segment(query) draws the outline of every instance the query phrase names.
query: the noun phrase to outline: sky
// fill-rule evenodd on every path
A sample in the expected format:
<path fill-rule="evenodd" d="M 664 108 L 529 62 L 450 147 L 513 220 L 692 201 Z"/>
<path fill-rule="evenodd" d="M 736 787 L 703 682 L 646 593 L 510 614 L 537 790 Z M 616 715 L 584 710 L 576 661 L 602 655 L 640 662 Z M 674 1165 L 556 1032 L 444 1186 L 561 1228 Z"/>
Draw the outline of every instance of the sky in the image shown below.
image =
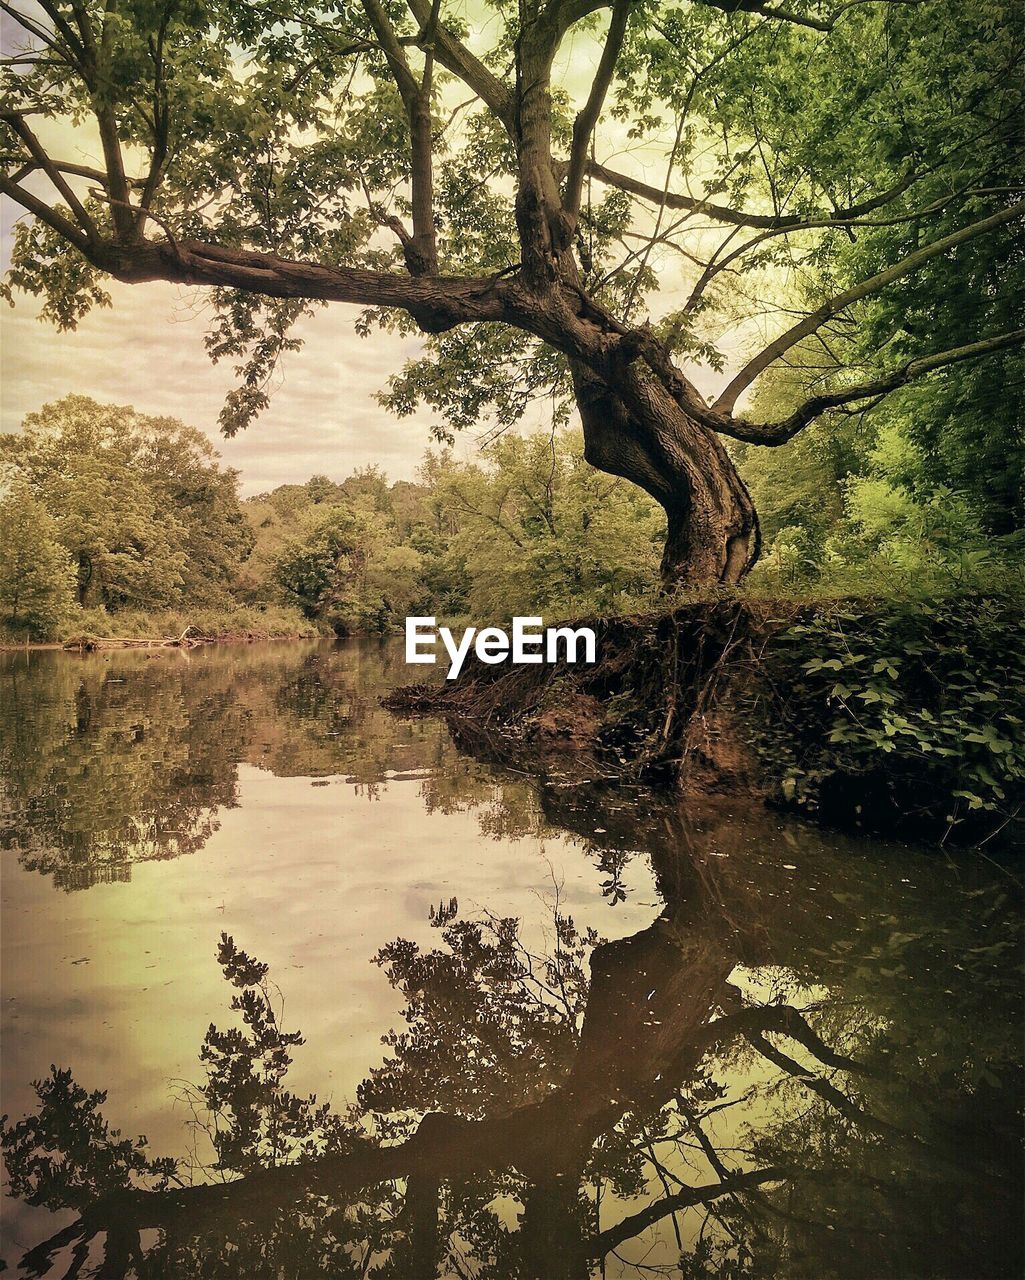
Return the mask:
<path fill-rule="evenodd" d="M 205 432 L 227 464 L 240 470 L 243 494 L 261 493 L 282 483 L 303 482 L 316 473 L 342 478 L 355 468 L 376 463 L 393 479 L 411 478 L 429 442 L 429 411 L 399 420 L 375 402 L 374 393 L 385 386 L 389 374 L 417 352 L 417 341 L 380 333 L 361 339 L 352 327 L 359 308 L 327 307 L 302 325 L 305 348 L 284 358 L 282 375 L 267 410 L 246 430 L 229 440 L 221 436 L 216 418 L 235 378 L 229 361 L 213 366 L 202 344 L 207 323 L 201 291 L 162 283 L 133 286 L 111 283 L 112 308 L 93 310 L 72 333 L 61 333 L 38 319 L 38 301 L 17 294 L 15 308 L 0 311 L 0 430 L 17 431 L 25 414 L 69 393 L 85 394 L 101 402 L 127 404 L 144 413 L 175 416 Z"/>

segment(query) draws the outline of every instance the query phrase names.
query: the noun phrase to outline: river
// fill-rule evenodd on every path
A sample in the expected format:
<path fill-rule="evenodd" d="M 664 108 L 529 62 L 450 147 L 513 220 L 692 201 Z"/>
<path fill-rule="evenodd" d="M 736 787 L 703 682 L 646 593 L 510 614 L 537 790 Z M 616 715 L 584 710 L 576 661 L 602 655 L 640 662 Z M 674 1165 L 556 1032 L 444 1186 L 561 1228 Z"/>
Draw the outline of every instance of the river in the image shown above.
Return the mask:
<path fill-rule="evenodd" d="M 80 654 L 37 652 L 0 654 L 0 838 L 3 848 L 3 1085 L 11 1198 L 4 1205 L 4 1258 L 12 1268 L 34 1247 L 27 1273 L 185 1276 L 612 1277 L 1002 1278 L 1022 1275 L 1022 897 L 1015 870 L 984 856 L 842 836 L 740 802 L 682 809 L 654 793 L 582 777 L 557 762 L 531 771 L 468 754 L 437 719 L 398 719 L 378 699 L 411 677 L 398 642 L 367 640 Z M 107 1217 L 74 1226 L 98 1193 Z"/>

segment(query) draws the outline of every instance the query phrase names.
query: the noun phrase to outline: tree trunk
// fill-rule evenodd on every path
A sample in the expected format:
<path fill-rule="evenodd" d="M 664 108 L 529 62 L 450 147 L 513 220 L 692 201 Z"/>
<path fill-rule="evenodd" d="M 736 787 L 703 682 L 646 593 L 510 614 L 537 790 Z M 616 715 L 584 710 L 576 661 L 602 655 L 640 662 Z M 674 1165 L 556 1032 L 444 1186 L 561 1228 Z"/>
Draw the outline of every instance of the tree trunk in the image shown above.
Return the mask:
<path fill-rule="evenodd" d="M 583 425 L 586 460 L 602 471 L 625 478 L 640 486 L 661 504 L 666 513 L 668 527 L 661 569 L 664 589 L 738 583 L 756 561 L 760 547 L 758 520 L 750 495 L 719 437 L 687 415 L 654 379 L 633 367 L 624 373 L 622 383 L 602 380 L 584 365 L 572 363 L 577 402 Z"/>
<path fill-rule="evenodd" d="M 87 607 L 94 602 L 93 597 L 95 596 L 94 567 L 93 560 L 86 551 L 80 551 L 78 555 L 77 572 L 77 596 L 78 604 L 82 607 Z"/>

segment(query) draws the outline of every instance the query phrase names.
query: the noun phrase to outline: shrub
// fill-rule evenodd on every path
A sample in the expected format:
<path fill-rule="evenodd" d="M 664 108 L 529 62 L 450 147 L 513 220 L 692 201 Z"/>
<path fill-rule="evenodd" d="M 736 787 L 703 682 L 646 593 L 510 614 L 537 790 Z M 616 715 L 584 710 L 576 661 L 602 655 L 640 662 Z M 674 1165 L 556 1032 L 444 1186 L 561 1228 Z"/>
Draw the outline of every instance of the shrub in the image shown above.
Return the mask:
<path fill-rule="evenodd" d="M 788 801 L 832 815 L 846 806 L 855 806 L 866 825 L 888 825 L 896 811 L 918 826 L 942 821 L 948 829 L 965 826 L 964 834 L 996 831 L 1014 817 L 1025 794 L 1025 658 L 1021 642 L 1022 598 L 1014 595 L 979 594 L 958 597 L 824 604 L 782 633 L 766 653 L 765 670 L 783 713 L 761 730 L 760 745 Z"/>

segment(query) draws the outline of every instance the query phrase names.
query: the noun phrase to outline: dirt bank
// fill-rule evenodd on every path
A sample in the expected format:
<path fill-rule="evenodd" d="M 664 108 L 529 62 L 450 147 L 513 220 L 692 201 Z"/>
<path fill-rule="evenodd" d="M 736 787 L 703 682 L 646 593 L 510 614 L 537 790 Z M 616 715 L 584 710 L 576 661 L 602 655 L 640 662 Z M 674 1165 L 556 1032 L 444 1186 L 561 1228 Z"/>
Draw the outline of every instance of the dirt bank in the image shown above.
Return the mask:
<path fill-rule="evenodd" d="M 1021 601 L 987 597 L 949 601 L 772 602 L 731 599 L 692 603 L 663 615 L 587 620 L 596 633 L 598 658 L 594 666 L 484 664 L 472 658 L 456 682 L 402 688 L 387 701 L 394 711 L 445 714 L 468 743 L 483 733 L 528 764 L 549 762 L 555 754 L 589 776 L 660 783 L 687 797 L 721 794 L 793 807 L 833 824 L 935 840 L 987 841 L 990 849 L 1021 842 L 1025 759 L 1014 745 L 1015 724 L 1025 724 L 1025 664 L 1020 647 Z"/>

